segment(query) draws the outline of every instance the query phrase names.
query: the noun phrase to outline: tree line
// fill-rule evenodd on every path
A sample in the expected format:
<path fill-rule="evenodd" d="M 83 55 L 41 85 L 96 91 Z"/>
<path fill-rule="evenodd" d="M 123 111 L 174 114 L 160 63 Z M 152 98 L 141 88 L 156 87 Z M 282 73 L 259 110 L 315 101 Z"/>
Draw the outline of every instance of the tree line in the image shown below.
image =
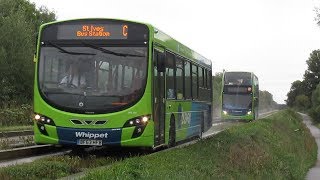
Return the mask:
<path fill-rule="evenodd" d="M 56 16 L 54 12 L 49 10 L 45 7 L 37 8 L 34 3 L 31 3 L 26 0 L 0 0 L 0 107 L 6 106 L 9 104 L 30 104 L 32 99 L 34 72 L 33 56 L 36 50 L 36 42 L 38 34 L 39 26 L 44 23 L 56 20 Z"/>
<path fill-rule="evenodd" d="M 320 50 L 313 50 L 310 54 L 309 58 L 306 62 L 307 64 L 307 69 L 304 74 L 302 80 L 297 80 L 292 83 L 290 90 L 287 94 L 287 98 L 286 102 L 288 106 L 296 109 L 300 111 L 304 111 L 309 113 L 312 118 L 320 123 L 320 84 L 319 86 L 320 78 Z"/>

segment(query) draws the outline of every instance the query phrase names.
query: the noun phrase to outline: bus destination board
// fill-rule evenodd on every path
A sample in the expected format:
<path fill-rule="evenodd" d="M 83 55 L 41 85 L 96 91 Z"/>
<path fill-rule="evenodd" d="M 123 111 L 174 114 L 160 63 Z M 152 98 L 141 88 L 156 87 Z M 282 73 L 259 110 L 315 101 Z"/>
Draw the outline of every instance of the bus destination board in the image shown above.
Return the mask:
<path fill-rule="evenodd" d="M 128 37 L 128 25 L 124 24 L 79 24 L 74 25 L 60 25 L 58 26 L 57 39 L 63 40 L 64 39 L 127 39 Z"/>

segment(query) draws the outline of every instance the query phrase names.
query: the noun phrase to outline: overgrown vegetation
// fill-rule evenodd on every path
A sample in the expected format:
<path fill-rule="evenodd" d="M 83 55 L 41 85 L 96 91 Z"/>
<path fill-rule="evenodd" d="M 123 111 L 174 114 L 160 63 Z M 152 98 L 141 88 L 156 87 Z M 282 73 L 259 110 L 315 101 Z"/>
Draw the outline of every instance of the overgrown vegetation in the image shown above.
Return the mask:
<path fill-rule="evenodd" d="M 71 156 L 65 155 L 67 156 L 57 156 L 40 159 L 35 161 L 31 163 L 24 164 L 7 167 L 0 169 L 0 179 L 55 179 L 63 177 L 72 174 L 82 171 L 88 168 L 92 168 L 109 164 L 113 163 L 115 160 L 111 158 L 105 157 L 101 157 L 91 156 L 83 158 L 76 156 Z"/>
<path fill-rule="evenodd" d="M 315 123 L 320 123 L 320 84 L 319 86 L 320 80 L 320 60 L 319 56 L 320 50 L 313 50 L 310 56 L 306 62 L 308 67 L 303 76 L 303 80 L 297 80 L 292 83 L 290 90 L 287 95 L 287 105 L 299 111 L 308 112 L 310 116 L 311 116 Z"/>
<path fill-rule="evenodd" d="M 31 163 L 2 168 L 0 170 L 0 179 L 54 179 L 59 178 L 82 171 L 86 171 L 90 173 L 83 179 L 210 179 L 214 178 L 223 179 L 304 179 L 307 171 L 315 162 L 317 154 L 317 147 L 315 142 L 309 131 L 301 121 L 301 117 L 296 113 L 290 110 L 286 110 L 279 112 L 268 118 L 230 128 L 212 138 L 202 140 L 195 144 L 189 146 L 156 153 L 151 155 L 128 158 L 122 161 L 115 162 L 115 158 L 90 156 L 83 158 L 76 156 L 63 156 L 51 157 L 38 160 Z M 105 166 L 107 167 L 94 170 L 88 170 L 98 166 Z"/>
<path fill-rule="evenodd" d="M 37 9 L 34 4 L 26 0 L 0 0 L 0 32 L 1 30 L 0 39 L 1 39 L 0 48 L 0 107 L 6 106 L 8 104 L 30 104 L 32 96 L 34 67 L 33 66 L 33 56 L 36 49 L 36 42 L 39 26 L 46 22 L 55 20 L 55 14 L 44 7 Z"/>
<path fill-rule="evenodd" d="M 7 106 L 0 110 L 0 127 L 1 125 L 0 131 L 6 127 L 11 126 L 21 126 L 32 125 L 33 121 L 32 122 L 33 114 L 32 106 L 28 104 L 22 104 L 21 106 L 17 105 Z"/>
<path fill-rule="evenodd" d="M 45 7 L 36 8 L 35 4 L 31 3 L 26 0 L 0 0 L 0 32 L 2 32 L 0 35 L 0 84 L 0 126 L 25 125 L 30 124 L 31 102 L 32 96 L 34 67 L 33 58 L 36 48 L 36 42 L 39 26 L 45 22 L 54 21 L 56 18 L 54 13 Z"/>
<path fill-rule="evenodd" d="M 0 150 L 10 149 L 20 147 L 22 147 L 34 145 L 34 141 L 33 136 L 20 136 L 17 138 L 0 138 Z"/>
<path fill-rule="evenodd" d="M 293 111 L 287 110 L 278 113 L 266 119 L 231 128 L 219 134 L 213 138 L 206 139 L 188 147 L 175 149 L 168 151 L 161 152 L 147 156 L 130 158 L 115 164 L 111 167 L 90 172 L 84 179 L 216 179 L 304 179 L 308 170 L 315 162 L 317 154 L 317 147 L 315 141 L 305 126 L 301 121 L 301 117 Z"/>

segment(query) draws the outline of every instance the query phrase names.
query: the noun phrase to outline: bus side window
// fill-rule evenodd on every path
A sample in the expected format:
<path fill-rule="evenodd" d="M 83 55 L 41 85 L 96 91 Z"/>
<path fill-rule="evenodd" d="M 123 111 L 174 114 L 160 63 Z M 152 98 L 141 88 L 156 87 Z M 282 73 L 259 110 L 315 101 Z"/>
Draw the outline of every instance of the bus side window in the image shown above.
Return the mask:
<path fill-rule="evenodd" d="M 167 99 L 174 99 L 176 98 L 175 83 L 174 74 L 175 76 L 175 63 L 174 58 L 175 58 L 173 54 L 166 52 L 166 87 Z"/>
<path fill-rule="evenodd" d="M 198 95 L 199 100 L 204 101 L 206 100 L 205 96 L 204 93 L 205 95 L 204 82 L 204 78 L 203 73 L 204 75 L 204 69 L 202 67 L 198 67 L 199 83 L 199 94 L 198 92 L 199 97 Z"/>
<path fill-rule="evenodd" d="M 185 80 L 184 89 L 186 99 L 191 99 L 191 74 L 190 69 L 191 71 L 190 62 L 186 61 L 185 60 L 185 64 L 184 68 L 185 72 L 185 78 L 184 76 Z"/>
<path fill-rule="evenodd" d="M 178 99 L 184 99 L 183 84 L 184 86 L 184 71 L 183 67 L 184 62 L 182 58 L 178 57 L 176 59 L 176 78 L 175 76 L 176 82 L 177 98 Z"/>
<path fill-rule="evenodd" d="M 194 99 L 198 99 L 198 67 L 196 65 L 192 65 L 192 98 Z"/>

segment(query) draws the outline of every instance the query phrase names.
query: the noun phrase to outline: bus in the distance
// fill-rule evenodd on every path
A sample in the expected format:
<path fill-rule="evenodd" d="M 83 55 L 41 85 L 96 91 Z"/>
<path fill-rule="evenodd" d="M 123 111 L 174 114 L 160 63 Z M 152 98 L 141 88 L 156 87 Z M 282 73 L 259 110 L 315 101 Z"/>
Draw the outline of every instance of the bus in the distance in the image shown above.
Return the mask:
<path fill-rule="evenodd" d="M 224 72 L 222 82 L 222 110 L 221 115 L 222 119 L 232 119 L 252 121 L 258 118 L 259 91 L 259 84 L 257 76 L 253 73 L 249 72 Z"/>
<path fill-rule="evenodd" d="M 34 110 L 35 114 L 34 127 L 35 143 L 40 144 L 54 144 L 69 145 L 74 147 L 97 146 L 130 146 L 156 148 L 162 146 L 173 146 L 178 142 L 200 136 L 211 127 L 212 85 L 211 81 L 212 67 L 211 61 L 162 32 L 151 25 L 131 21 L 111 19 L 80 19 L 48 23 L 41 26 L 38 38 L 37 49 L 35 57 Z"/>

